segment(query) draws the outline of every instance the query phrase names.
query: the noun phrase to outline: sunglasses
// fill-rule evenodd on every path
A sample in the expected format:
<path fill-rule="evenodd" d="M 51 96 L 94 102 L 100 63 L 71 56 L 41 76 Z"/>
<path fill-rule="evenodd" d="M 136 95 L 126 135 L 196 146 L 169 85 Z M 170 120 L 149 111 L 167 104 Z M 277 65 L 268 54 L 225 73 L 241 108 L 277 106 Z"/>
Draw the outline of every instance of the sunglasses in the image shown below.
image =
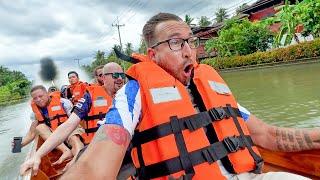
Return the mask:
<path fill-rule="evenodd" d="M 102 77 L 103 75 L 104 74 L 99 74 L 96 76 Z"/>
<path fill-rule="evenodd" d="M 122 73 L 118 72 L 113 72 L 115 73 L 106 73 L 104 74 L 105 76 L 110 75 L 112 75 L 112 78 L 115 79 L 119 78 L 120 77 L 123 79 L 125 79 L 126 76 L 125 73 L 121 72 Z"/>

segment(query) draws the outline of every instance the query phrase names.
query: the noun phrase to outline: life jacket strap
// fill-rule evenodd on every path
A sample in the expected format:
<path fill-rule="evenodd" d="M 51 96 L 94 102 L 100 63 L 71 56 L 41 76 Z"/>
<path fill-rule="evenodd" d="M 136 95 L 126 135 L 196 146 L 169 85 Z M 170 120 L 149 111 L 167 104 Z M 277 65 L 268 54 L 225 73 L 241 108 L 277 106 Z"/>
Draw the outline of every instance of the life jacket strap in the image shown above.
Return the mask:
<path fill-rule="evenodd" d="M 230 111 L 227 107 L 219 107 L 217 108 L 213 108 L 207 111 L 202 112 L 192 115 L 181 118 L 180 119 L 179 117 L 177 122 L 181 128 L 181 130 L 189 129 L 191 132 L 208 125 L 215 121 L 219 121 L 225 118 L 229 118 L 231 116 Z M 174 133 L 170 122 L 167 122 L 146 130 L 139 132 L 137 129 L 134 134 L 135 134 L 132 140 L 133 146 L 136 147 L 141 144 L 143 144 L 160 138 L 171 134 Z M 239 117 L 241 117 L 240 111 L 236 108 L 232 108 L 233 112 L 234 113 Z"/>
<path fill-rule="evenodd" d="M 188 177 L 188 179 L 192 179 L 195 173 L 195 171 L 193 167 L 192 161 L 189 155 L 182 132 L 182 127 L 180 123 L 178 122 L 180 121 L 177 116 L 174 116 L 170 117 L 170 122 L 171 128 L 173 132 L 175 139 L 176 145 L 179 152 L 179 157 L 180 163 L 185 173 L 184 177 Z"/>
<path fill-rule="evenodd" d="M 100 127 L 95 127 L 93 128 L 85 129 L 85 134 L 86 132 L 88 136 L 89 133 L 95 133 L 98 129 Z"/>
<path fill-rule="evenodd" d="M 256 167 L 252 172 L 256 174 L 260 174 L 262 172 L 262 168 L 264 160 L 252 149 L 250 142 L 246 140 L 246 136 L 243 131 L 237 118 L 236 114 L 237 113 L 233 111 L 233 109 L 230 104 L 227 104 L 228 111 L 231 113 L 231 116 L 241 137 L 250 154 L 254 160 Z"/>
<path fill-rule="evenodd" d="M 241 136 L 235 136 L 231 137 L 227 137 L 222 141 L 217 142 L 203 148 L 187 153 L 188 158 L 190 161 L 193 167 L 199 164 L 206 163 L 211 164 L 225 157 L 229 154 L 240 150 L 245 148 L 246 144 Z M 186 158 L 184 157 L 182 158 L 180 153 L 180 157 L 176 157 L 163 161 L 153 164 L 147 166 L 142 166 L 140 158 L 139 160 L 140 166 L 137 170 L 139 174 L 138 178 L 143 177 L 142 179 L 150 179 L 169 175 L 180 171 L 185 170 L 185 168 L 181 160 Z M 246 135 L 245 138 L 249 145 L 253 147 L 253 142 L 250 136 Z M 189 177 L 187 172 L 186 172 L 185 178 Z M 139 157 L 139 151 L 138 153 L 138 159 Z M 144 165 L 144 161 L 143 164 Z"/>
<path fill-rule="evenodd" d="M 101 120 L 105 117 L 106 113 L 99 112 L 99 114 L 90 116 L 86 116 L 84 119 L 85 121 L 96 120 L 98 119 Z"/>

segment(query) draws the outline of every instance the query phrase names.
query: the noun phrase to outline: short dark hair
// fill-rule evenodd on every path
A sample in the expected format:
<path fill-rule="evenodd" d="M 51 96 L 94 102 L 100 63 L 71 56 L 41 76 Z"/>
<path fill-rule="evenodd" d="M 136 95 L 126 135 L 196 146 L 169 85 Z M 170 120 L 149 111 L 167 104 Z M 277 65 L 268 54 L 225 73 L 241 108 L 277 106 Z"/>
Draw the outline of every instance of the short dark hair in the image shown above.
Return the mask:
<path fill-rule="evenodd" d="M 94 70 L 94 74 L 92 75 L 97 76 L 98 76 L 97 71 L 97 70 L 102 69 L 103 69 L 104 65 L 101 65 L 97 66 Z"/>
<path fill-rule="evenodd" d="M 68 78 L 70 74 L 74 74 L 78 77 L 79 77 L 77 72 L 75 71 L 72 71 L 68 72 Z"/>
<path fill-rule="evenodd" d="M 152 46 L 155 42 L 155 37 L 154 31 L 155 33 L 155 28 L 158 24 L 162 22 L 171 20 L 178 21 L 184 21 L 178 16 L 173 14 L 167 13 L 158 13 L 158 14 L 150 18 L 144 26 L 143 29 L 143 36 L 147 46 L 148 47 Z"/>
<path fill-rule="evenodd" d="M 48 92 L 51 92 L 58 91 L 58 88 L 54 86 L 52 86 L 48 88 Z"/>
<path fill-rule="evenodd" d="M 47 92 L 47 89 L 42 85 L 35 85 L 37 86 L 33 86 L 30 91 L 30 94 L 35 91 L 40 89 L 46 92 Z"/>

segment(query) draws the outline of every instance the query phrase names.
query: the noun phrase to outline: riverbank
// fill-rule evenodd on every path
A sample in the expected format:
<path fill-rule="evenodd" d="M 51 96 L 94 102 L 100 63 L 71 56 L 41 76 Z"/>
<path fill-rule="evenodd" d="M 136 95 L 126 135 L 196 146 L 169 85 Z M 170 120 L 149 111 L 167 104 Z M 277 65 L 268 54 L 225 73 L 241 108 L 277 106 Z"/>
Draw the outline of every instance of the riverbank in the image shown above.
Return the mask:
<path fill-rule="evenodd" d="M 315 57 L 311 58 L 306 58 L 298 59 L 294 61 L 280 62 L 267 63 L 254 65 L 250 65 L 238 67 L 228 68 L 217 70 L 220 72 L 228 72 L 241 71 L 245 71 L 259 69 L 271 68 L 284 66 L 288 66 L 304 64 L 320 63 L 320 57 Z"/>
<path fill-rule="evenodd" d="M 299 63 L 303 61 L 311 61 L 319 59 L 320 55 L 320 39 L 316 39 L 308 42 L 303 42 L 298 44 L 292 45 L 285 47 L 274 49 L 264 52 L 257 52 L 250 54 L 242 56 L 223 57 L 219 57 L 204 59 L 201 63 L 207 64 L 219 70 L 223 71 L 224 69 L 228 70 L 233 69 L 241 69 L 253 67 L 271 66 L 275 65 L 284 64 L 292 64 Z"/>
<path fill-rule="evenodd" d="M 12 105 L 24 102 L 28 100 L 29 98 L 29 96 L 24 96 L 26 97 L 23 97 L 15 99 L 11 99 L 8 101 L 0 101 L 0 107 L 11 105 Z"/>

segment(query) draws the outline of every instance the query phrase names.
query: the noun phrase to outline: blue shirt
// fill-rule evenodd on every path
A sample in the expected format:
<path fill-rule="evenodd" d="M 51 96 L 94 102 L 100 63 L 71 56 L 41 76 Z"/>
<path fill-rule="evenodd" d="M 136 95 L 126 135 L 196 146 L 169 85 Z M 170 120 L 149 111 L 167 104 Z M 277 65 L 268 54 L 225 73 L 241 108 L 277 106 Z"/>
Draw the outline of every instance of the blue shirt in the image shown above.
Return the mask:
<path fill-rule="evenodd" d="M 125 128 L 131 135 L 132 136 L 136 127 L 140 120 L 141 116 L 141 102 L 140 87 L 137 81 L 135 80 L 129 80 L 117 93 L 113 101 L 113 104 L 106 116 L 104 124 L 114 124 L 119 125 Z M 250 112 L 243 107 L 239 105 L 238 105 L 241 115 L 246 122 L 250 116 Z"/>

